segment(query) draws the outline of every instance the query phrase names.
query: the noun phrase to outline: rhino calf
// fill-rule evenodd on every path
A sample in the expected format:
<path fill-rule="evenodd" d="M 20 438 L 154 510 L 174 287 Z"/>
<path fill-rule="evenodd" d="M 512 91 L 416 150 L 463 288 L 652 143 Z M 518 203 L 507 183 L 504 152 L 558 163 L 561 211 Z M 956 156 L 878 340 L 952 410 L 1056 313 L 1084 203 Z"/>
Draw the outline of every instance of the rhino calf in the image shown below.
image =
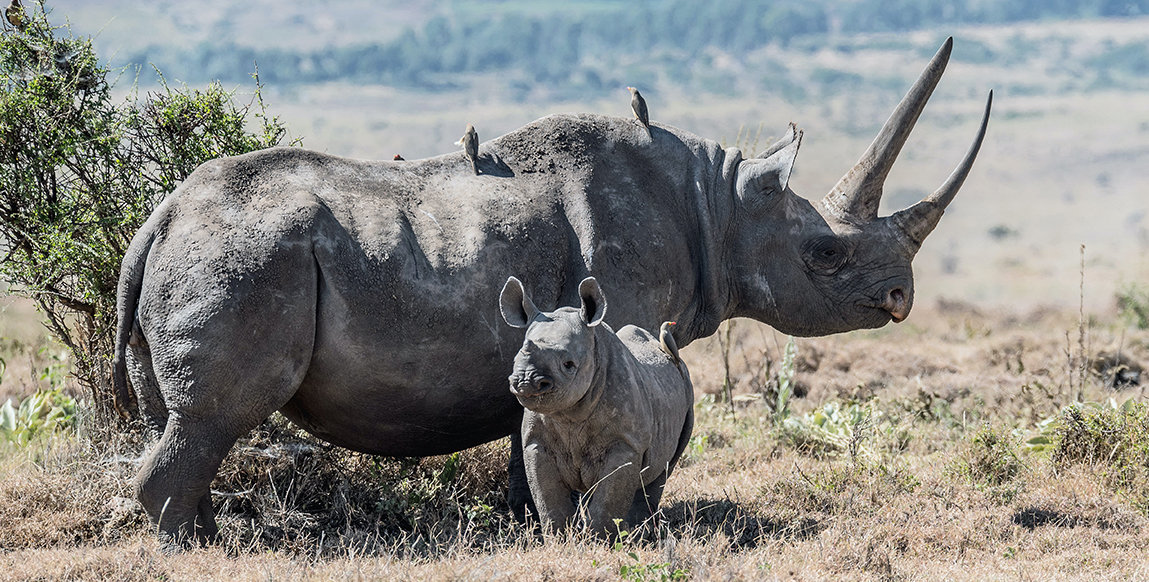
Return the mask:
<path fill-rule="evenodd" d="M 525 409 L 521 430 L 528 483 L 544 529 L 565 528 L 577 515 L 573 492 L 584 493 L 587 526 L 595 533 L 609 537 L 617 532 L 615 520 L 622 519 L 628 528 L 640 525 L 655 513 L 666 481 L 690 438 L 693 426 L 693 389 L 686 367 L 661 348 L 660 341 L 643 329 L 629 324 L 616 333 L 603 322 L 607 302 L 595 278 L 585 278 L 580 285 L 581 308 L 563 307 L 551 312 L 540 312 L 525 292 L 519 279 L 510 277 L 500 296 L 500 310 L 508 325 L 526 329 L 526 337 L 515 358 L 509 388 Z"/>

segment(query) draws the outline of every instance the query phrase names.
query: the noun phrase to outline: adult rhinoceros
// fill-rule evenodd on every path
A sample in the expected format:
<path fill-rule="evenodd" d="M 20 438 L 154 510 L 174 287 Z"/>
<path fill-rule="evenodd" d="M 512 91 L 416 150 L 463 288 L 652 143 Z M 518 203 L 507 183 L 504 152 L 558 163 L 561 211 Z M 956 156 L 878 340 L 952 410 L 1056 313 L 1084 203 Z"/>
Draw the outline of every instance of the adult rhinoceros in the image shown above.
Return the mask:
<path fill-rule="evenodd" d="M 414 162 L 363 162 L 295 148 L 277 148 L 205 163 L 155 209 L 126 252 L 119 284 L 115 384 L 120 406 L 130 401 L 128 374 L 145 420 L 162 434 L 137 476 L 137 495 L 159 532 L 179 540 L 216 534 L 209 485 L 234 441 L 277 410 L 317 437 L 350 449 L 382 455 L 421 456 L 452 452 L 518 432 L 522 412 L 505 380 L 523 333 L 500 324 L 499 289 L 511 274 L 529 274 L 531 296 L 545 309 L 578 302 L 578 283 L 592 274 L 612 291 L 611 325 L 635 324 L 648 329 L 674 319 L 679 346 L 712 334 L 727 317 L 749 316 L 789 334 L 811 336 L 875 327 L 907 317 L 913 298 L 911 259 L 963 182 L 983 138 L 989 106 L 974 144 L 946 184 L 928 198 L 887 218 L 876 217 L 884 179 L 944 69 L 953 41 L 948 39 L 855 167 L 820 201 L 812 204 L 786 187 L 802 135 L 794 130 L 755 159 L 673 127 L 653 123 L 650 133 L 630 119 L 583 114 L 548 116 L 481 146 L 477 177 L 462 152 Z M 518 508 L 529 498 L 521 470 L 512 470 L 512 504 Z"/>

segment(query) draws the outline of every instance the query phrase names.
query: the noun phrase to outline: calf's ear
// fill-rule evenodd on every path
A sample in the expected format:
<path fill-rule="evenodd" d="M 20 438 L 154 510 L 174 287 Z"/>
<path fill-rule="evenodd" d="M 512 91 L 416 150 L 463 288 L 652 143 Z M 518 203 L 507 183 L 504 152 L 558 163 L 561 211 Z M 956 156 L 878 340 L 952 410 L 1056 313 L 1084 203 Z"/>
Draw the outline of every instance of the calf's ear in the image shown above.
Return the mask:
<path fill-rule="evenodd" d="M 529 326 L 539 312 L 531 300 L 525 293 L 522 283 L 516 278 L 512 276 L 506 282 L 500 294 L 500 311 L 505 321 L 514 328 L 524 328 Z"/>
<path fill-rule="evenodd" d="M 588 277 L 581 282 L 579 288 L 579 292 L 582 303 L 581 312 L 583 318 L 589 327 L 593 327 L 601 323 L 605 313 L 607 305 L 605 297 L 597 281 L 594 277 Z"/>
<path fill-rule="evenodd" d="M 792 123 L 787 135 L 760 154 L 758 158 L 744 160 L 739 164 L 737 183 L 738 194 L 748 201 L 768 200 L 786 190 L 802 137 L 802 133 Z"/>

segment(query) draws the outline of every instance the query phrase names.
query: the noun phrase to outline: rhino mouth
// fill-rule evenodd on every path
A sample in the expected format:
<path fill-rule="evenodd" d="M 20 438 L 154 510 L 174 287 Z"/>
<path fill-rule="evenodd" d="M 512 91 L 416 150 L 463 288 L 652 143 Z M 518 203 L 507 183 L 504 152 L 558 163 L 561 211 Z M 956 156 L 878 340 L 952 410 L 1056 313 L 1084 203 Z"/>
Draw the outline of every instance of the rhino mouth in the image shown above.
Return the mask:
<path fill-rule="evenodd" d="M 510 386 L 510 390 L 512 394 L 522 401 L 531 401 L 536 402 L 551 394 L 555 391 L 555 385 L 553 381 L 548 378 L 542 377 L 532 377 L 520 379 L 512 379 Z"/>
<path fill-rule="evenodd" d="M 900 323 L 905 320 L 908 313 L 897 313 L 890 310 L 884 302 L 876 301 L 859 302 L 857 305 L 860 311 L 867 313 L 871 313 L 880 312 L 882 318 L 887 318 L 894 323 Z"/>

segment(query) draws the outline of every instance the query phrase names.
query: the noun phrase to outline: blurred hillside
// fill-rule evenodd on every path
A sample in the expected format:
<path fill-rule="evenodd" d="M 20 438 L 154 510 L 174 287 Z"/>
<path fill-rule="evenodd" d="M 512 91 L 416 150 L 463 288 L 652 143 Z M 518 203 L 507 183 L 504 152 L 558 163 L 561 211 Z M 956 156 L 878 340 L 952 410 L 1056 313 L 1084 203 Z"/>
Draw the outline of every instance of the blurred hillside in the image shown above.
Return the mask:
<path fill-rule="evenodd" d="M 1080 244 L 1086 244 L 1086 303 L 1092 310 L 1112 309 L 1114 289 L 1149 276 L 1149 196 L 1149 48 L 1149 0 L 964 1 L 906 0 L 751 0 L 717 3 L 697 0 L 538 2 L 315 1 L 181 2 L 130 0 L 62 0 L 51 4 L 58 19 L 67 14 L 76 33 L 96 35 L 97 46 L 114 66 L 156 63 L 170 80 L 198 85 L 217 78 L 248 93 L 256 61 L 271 105 L 307 147 L 357 157 L 388 159 L 397 152 L 410 159 L 449 152 L 467 122 L 474 123 L 485 141 L 551 112 L 582 111 L 629 116 L 627 84 L 642 87 L 654 119 L 733 145 L 761 147 L 793 120 L 807 131 L 791 187 L 804 196 L 817 199 L 851 166 L 945 36 L 956 36 L 952 62 L 887 184 L 884 213 L 910 204 L 943 182 L 972 139 L 986 92 L 995 89 L 995 110 L 982 154 L 964 189 L 916 260 L 919 305 L 942 297 L 982 304 L 1077 305 Z M 137 79 L 144 90 L 156 81 L 146 67 Z"/>

